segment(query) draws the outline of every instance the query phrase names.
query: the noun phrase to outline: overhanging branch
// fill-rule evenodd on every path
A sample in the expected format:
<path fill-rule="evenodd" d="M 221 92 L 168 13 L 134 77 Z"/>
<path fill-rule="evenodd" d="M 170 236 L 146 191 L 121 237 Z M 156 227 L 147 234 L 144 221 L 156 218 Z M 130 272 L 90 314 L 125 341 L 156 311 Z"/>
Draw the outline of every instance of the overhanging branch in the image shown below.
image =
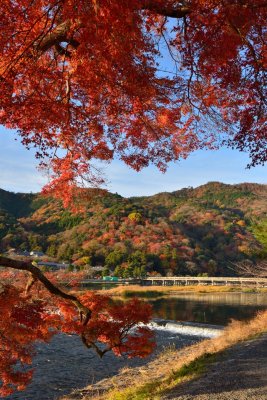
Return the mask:
<path fill-rule="evenodd" d="M 86 307 L 80 302 L 76 296 L 66 293 L 61 290 L 57 287 L 43 274 L 41 270 L 30 262 L 27 262 L 18 260 L 14 260 L 6 257 L 0 256 L 0 266 L 22 271 L 26 271 L 32 274 L 33 278 L 41 282 L 44 286 L 50 293 L 63 299 L 71 301 L 77 308 L 80 313 L 82 317 L 82 321 L 83 325 L 87 324 L 91 316 L 91 310 Z"/>

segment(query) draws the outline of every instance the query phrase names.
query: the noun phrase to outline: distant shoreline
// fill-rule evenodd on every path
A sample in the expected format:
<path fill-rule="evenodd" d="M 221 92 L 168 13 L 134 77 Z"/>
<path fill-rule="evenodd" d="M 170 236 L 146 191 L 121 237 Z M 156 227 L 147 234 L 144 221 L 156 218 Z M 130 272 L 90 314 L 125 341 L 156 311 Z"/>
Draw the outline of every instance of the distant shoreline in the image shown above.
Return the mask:
<path fill-rule="evenodd" d="M 148 297 L 152 298 L 155 297 L 164 296 L 185 293 L 226 293 L 267 293 L 267 288 L 248 287 L 232 286 L 204 286 L 200 285 L 186 286 L 146 286 L 132 285 L 126 286 L 122 285 L 124 286 L 119 286 L 104 290 L 110 295 L 113 296 L 131 297 L 133 296 Z"/>

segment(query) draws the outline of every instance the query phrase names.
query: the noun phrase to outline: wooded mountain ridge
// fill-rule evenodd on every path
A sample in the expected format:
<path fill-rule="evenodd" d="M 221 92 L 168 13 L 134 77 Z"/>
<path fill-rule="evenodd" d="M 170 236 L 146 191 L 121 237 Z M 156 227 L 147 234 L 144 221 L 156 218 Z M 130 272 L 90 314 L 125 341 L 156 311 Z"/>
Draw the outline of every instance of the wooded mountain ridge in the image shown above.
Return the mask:
<path fill-rule="evenodd" d="M 211 182 L 196 188 L 186 188 L 169 193 L 163 192 L 152 196 L 125 198 L 119 195 L 99 191 L 86 205 L 86 213 L 77 214 L 63 208 L 59 201 L 43 197 L 39 194 L 14 193 L 0 190 L 0 252 L 6 252 L 13 248 L 20 251 L 42 251 L 49 257 L 55 260 L 68 261 L 80 268 L 91 266 L 106 266 L 106 272 L 126 277 L 157 273 L 164 275 L 195 275 L 199 274 L 216 275 L 235 275 L 235 264 L 245 259 L 256 261 L 267 257 L 267 185 L 248 183 L 230 185 L 217 182 Z"/>

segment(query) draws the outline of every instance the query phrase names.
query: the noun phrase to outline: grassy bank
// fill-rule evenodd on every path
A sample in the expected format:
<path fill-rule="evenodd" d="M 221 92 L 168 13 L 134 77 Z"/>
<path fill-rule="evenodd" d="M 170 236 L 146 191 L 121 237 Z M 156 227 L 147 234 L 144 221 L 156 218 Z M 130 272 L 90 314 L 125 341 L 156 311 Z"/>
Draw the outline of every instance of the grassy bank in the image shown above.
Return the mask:
<path fill-rule="evenodd" d="M 108 400 L 138 400 L 151 399 L 155 400 L 160 399 L 163 394 L 167 391 L 184 382 L 194 378 L 198 376 L 204 372 L 210 363 L 216 360 L 216 355 L 208 353 L 201 356 L 187 364 L 184 365 L 179 369 L 175 371 L 171 371 L 170 375 L 160 381 L 160 382 L 156 380 L 149 382 L 133 387 L 126 388 L 122 390 L 113 389 L 102 398 Z"/>
<path fill-rule="evenodd" d="M 238 343 L 256 336 L 267 331 L 267 311 L 258 313 L 252 320 L 243 322 L 239 321 L 232 321 L 225 329 L 220 337 L 205 340 L 179 350 L 171 349 L 167 349 L 158 357 L 144 367 L 124 370 L 114 377 L 105 380 L 104 385 L 100 382 L 83 390 L 82 400 L 96 399 L 100 400 L 161 400 L 171 389 L 184 382 L 190 380 L 198 376 L 205 371 L 208 365 L 216 360 L 219 354 Z M 65 396 L 64 400 L 70 400 L 77 397 Z"/>
<path fill-rule="evenodd" d="M 150 298 L 168 295 L 172 295 L 182 293 L 222 293 L 233 292 L 256 293 L 267 293 L 267 288 L 246 287 L 236 286 L 212 286 L 206 285 L 178 286 L 148 286 L 130 285 L 128 286 L 120 286 L 106 290 L 107 294 L 114 296 L 121 296 L 126 298 L 135 296 L 142 297 L 146 297 Z"/>

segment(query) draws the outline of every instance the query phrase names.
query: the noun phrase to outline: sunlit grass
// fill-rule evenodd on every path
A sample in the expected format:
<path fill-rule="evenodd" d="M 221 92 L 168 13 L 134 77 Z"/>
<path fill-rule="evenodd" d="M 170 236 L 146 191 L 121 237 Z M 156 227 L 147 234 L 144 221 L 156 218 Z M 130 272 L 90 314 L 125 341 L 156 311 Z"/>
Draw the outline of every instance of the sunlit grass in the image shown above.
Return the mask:
<path fill-rule="evenodd" d="M 177 385 L 188 380 L 195 378 L 205 371 L 208 365 L 216 359 L 216 355 L 207 353 L 194 360 L 187 364 L 183 365 L 180 369 L 176 371 L 172 371 L 169 376 L 168 376 L 159 383 L 157 380 L 143 384 L 138 387 L 133 387 L 127 388 L 122 391 L 118 390 L 119 391 L 114 390 L 105 396 L 105 399 L 110 400 L 153 400 L 160 399 L 163 394 Z"/>
<path fill-rule="evenodd" d="M 197 293 L 220 293 L 237 292 L 252 293 L 267 292 L 267 288 L 246 287 L 236 286 L 215 286 L 203 285 L 181 286 L 148 286 L 130 285 L 125 286 L 118 286 L 114 288 L 106 290 L 105 292 L 110 295 L 114 296 L 131 297 L 135 296 L 152 298 L 171 294 L 172 295 L 176 293 L 184 293 L 188 292 Z"/>

